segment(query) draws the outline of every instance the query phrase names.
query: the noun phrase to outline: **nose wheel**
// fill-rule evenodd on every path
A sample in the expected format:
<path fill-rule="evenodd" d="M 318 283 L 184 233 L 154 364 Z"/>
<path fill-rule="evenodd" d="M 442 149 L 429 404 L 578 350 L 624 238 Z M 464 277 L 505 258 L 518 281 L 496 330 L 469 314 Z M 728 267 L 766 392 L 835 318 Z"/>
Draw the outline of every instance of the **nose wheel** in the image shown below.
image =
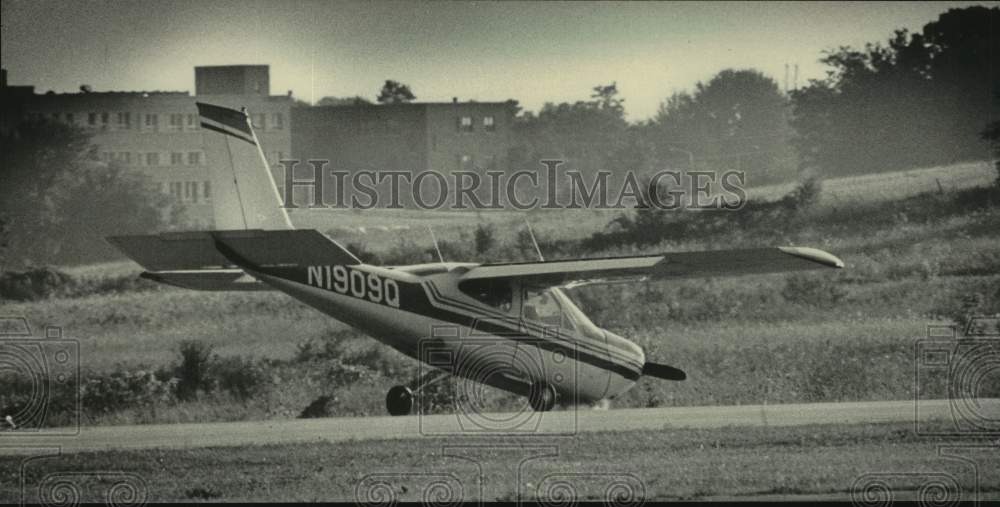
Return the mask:
<path fill-rule="evenodd" d="M 410 414 L 413 408 L 414 402 L 414 397 L 413 392 L 407 387 L 400 384 L 389 389 L 386 398 L 386 408 L 390 415 L 395 416 L 401 416 Z"/>
<path fill-rule="evenodd" d="M 555 405 L 557 398 L 557 393 L 554 387 L 544 382 L 536 382 L 531 385 L 529 392 L 528 399 L 529 404 L 534 411 L 539 412 L 543 412 L 550 411 Z"/>

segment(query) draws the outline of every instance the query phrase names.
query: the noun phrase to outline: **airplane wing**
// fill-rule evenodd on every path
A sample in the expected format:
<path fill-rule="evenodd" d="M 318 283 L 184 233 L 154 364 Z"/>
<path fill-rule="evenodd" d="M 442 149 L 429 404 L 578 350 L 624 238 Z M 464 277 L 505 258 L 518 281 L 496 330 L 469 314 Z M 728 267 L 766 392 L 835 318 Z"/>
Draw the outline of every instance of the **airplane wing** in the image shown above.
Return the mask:
<path fill-rule="evenodd" d="M 691 278 L 755 274 L 827 268 L 843 268 L 843 262 L 832 254 L 817 249 L 804 247 L 766 248 L 669 253 L 647 256 L 582 259 L 540 262 L 486 264 L 472 267 L 460 276 L 459 283 L 475 280 L 490 279 L 519 279 L 522 283 L 553 287 L 569 287 L 593 283 L 611 283 L 619 281 Z"/>

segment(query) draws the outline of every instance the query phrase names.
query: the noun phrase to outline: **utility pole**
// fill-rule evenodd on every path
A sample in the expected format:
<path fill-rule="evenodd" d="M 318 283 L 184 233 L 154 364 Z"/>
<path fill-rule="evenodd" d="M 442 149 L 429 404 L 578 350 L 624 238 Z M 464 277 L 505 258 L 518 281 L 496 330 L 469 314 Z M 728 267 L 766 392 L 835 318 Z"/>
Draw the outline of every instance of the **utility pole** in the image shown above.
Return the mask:
<path fill-rule="evenodd" d="M 788 87 L 789 71 L 789 64 L 786 62 L 784 66 L 784 90 L 785 94 L 787 94 L 789 89 Z"/>
<path fill-rule="evenodd" d="M 794 66 L 793 88 L 793 90 L 797 90 L 797 84 L 799 65 L 796 63 Z"/>

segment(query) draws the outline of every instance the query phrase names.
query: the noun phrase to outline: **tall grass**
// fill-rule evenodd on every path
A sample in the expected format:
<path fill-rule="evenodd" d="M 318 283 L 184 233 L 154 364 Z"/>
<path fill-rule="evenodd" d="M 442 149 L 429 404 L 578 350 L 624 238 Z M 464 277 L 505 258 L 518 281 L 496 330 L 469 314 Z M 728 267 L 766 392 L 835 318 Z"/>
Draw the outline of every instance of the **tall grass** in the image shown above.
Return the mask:
<path fill-rule="evenodd" d="M 913 345 L 926 335 L 926 324 L 959 322 L 968 313 L 1000 314 L 1000 211 L 994 191 L 981 189 L 926 196 L 830 214 L 820 209 L 805 210 L 781 223 L 763 221 L 738 228 L 701 229 L 703 235 L 666 237 L 655 243 L 604 245 L 601 249 L 581 252 L 579 242 L 539 238 L 547 258 L 638 254 L 642 253 L 789 244 L 819 246 L 840 256 L 848 267 L 844 271 L 676 281 L 631 285 L 587 286 L 569 291 L 595 322 L 642 345 L 650 359 L 686 369 L 690 379 L 676 384 L 646 378 L 614 404 L 618 406 L 651 406 L 675 404 L 745 403 L 907 398 L 913 396 Z M 26 316 L 34 326 L 61 325 L 67 338 L 79 340 L 90 423 L 167 422 L 297 417 L 314 404 L 319 415 L 382 414 L 385 390 L 416 375 L 416 362 L 280 293 L 210 293 L 163 287 L 149 290 L 132 288 L 55 293 L 40 301 L 2 303 L 3 315 Z M 440 240 L 443 253 L 450 259 L 516 260 L 534 258 L 533 246 L 488 225 L 467 228 L 464 240 Z M 364 242 L 353 248 L 389 263 L 427 262 L 436 258 L 432 245 L 397 239 L 386 248 Z M 180 350 L 185 341 L 212 348 L 202 365 L 204 375 L 181 395 L 177 389 L 185 377 Z M 457 386 L 446 380 L 426 395 L 427 410 L 449 410 Z M 511 408 L 523 401 L 488 388 L 487 408 Z M 70 272 L 72 276 L 101 288 L 102 274 Z M 0 392 L 16 392 L 16 379 L 0 379 Z M 120 276 L 118 268 L 102 268 L 112 280 Z"/>

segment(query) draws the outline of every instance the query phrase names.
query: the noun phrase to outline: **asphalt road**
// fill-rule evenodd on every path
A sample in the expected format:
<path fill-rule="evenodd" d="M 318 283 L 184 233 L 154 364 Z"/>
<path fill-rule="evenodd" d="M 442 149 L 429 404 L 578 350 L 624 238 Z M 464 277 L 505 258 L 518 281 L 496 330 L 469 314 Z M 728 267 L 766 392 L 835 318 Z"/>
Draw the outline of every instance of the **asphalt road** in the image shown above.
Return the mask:
<path fill-rule="evenodd" d="M 521 413 L 421 415 L 398 417 L 334 418 L 215 423 L 57 428 L 40 431 L 0 432 L 0 454 L 22 454 L 57 448 L 63 452 L 95 451 L 115 449 L 188 448 L 332 441 L 418 438 L 426 436 L 455 436 L 511 434 L 538 435 L 570 435 L 585 431 L 617 431 L 671 428 L 710 428 L 728 426 L 783 426 L 893 422 L 911 422 L 917 420 L 954 419 L 950 400 L 921 400 L 919 405 L 911 400 L 906 401 L 763 405 L 676 407 L 641 409 L 598 410 L 587 408 L 560 410 L 540 414 L 527 410 Z M 979 414 L 998 414 L 992 421 L 1000 420 L 1000 399 L 982 400 Z"/>

